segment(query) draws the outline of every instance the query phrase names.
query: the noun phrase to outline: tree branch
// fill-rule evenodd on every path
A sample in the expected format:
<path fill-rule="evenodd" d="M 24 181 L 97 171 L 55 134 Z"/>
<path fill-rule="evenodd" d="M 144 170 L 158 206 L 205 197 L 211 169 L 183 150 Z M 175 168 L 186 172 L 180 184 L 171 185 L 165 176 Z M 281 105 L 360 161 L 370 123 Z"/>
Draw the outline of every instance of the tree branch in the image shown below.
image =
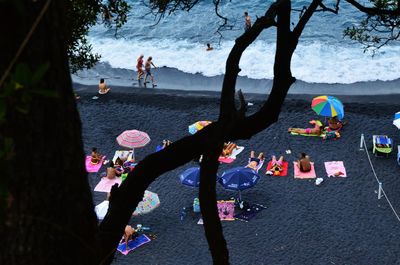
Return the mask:
<path fill-rule="evenodd" d="M 301 17 L 298 23 L 294 29 L 293 30 L 293 34 L 294 38 L 298 40 L 305 26 L 317 8 L 319 6 L 322 4 L 321 0 L 313 0 L 309 7 L 307 9 Z"/>
<path fill-rule="evenodd" d="M 361 4 L 357 1 L 353 0 L 345 0 L 349 3 L 355 7 L 362 12 L 372 16 L 375 15 L 400 15 L 400 7 L 398 6 L 394 9 L 382 9 L 374 7 L 367 7 Z"/>

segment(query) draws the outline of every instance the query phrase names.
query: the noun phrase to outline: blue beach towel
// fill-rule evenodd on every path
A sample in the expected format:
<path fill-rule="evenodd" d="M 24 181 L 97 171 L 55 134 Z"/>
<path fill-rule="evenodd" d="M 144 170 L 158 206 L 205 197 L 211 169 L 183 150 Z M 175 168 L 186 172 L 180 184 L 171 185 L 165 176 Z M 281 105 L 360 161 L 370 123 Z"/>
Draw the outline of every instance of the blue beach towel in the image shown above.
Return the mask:
<path fill-rule="evenodd" d="M 234 217 L 237 219 L 248 222 L 249 221 L 257 215 L 257 213 L 267 208 L 265 206 L 258 204 L 252 204 L 241 212 L 241 213 L 235 215 Z"/>
<path fill-rule="evenodd" d="M 151 239 L 144 234 L 138 235 L 135 239 L 128 241 L 128 247 L 125 242 L 119 244 L 117 250 L 123 254 L 124 255 L 126 255 L 131 251 L 151 241 Z"/>

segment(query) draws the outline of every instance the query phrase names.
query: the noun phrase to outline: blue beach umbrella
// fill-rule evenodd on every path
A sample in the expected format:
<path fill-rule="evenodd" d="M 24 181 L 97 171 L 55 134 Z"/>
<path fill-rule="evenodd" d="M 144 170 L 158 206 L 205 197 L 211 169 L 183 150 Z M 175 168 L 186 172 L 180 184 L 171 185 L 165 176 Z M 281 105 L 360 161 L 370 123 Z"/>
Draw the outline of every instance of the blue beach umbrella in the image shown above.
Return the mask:
<path fill-rule="evenodd" d="M 260 178 L 256 171 L 250 168 L 240 167 L 236 167 L 224 172 L 218 181 L 224 188 L 228 190 L 239 191 L 239 199 L 241 202 L 241 191 L 253 187 L 257 183 Z"/>
<path fill-rule="evenodd" d="M 399 130 L 400 128 L 400 112 L 396 112 L 398 113 L 395 113 L 393 123 Z"/>
<path fill-rule="evenodd" d="M 192 167 L 187 169 L 179 175 L 180 179 L 180 180 L 183 185 L 194 187 L 198 187 L 200 182 L 200 168 L 198 167 Z"/>
<path fill-rule="evenodd" d="M 199 187 L 200 181 L 200 167 L 192 167 L 187 169 L 179 175 L 182 184 L 187 186 L 194 187 Z M 218 176 L 217 174 L 217 178 L 218 180 Z"/>

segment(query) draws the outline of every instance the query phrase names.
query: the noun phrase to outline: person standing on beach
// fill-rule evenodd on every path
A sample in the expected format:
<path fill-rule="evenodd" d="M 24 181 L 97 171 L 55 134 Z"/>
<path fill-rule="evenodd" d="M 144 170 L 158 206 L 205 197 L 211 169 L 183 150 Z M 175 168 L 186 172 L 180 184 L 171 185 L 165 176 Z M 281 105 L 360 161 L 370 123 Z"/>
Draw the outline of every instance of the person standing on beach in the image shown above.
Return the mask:
<path fill-rule="evenodd" d="M 152 58 L 151 56 L 146 60 L 145 65 L 145 70 L 144 85 L 146 86 L 147 77 L 150 76 L 150 80 L 151 78 L 153 89 L 156 85 L 154 81 L 154 78 L 151 72 L 151 66 L 155 67 L 153 68 L 158 68 L 153 64 L 152 59 Z"/>
<path fill-rule="evenodd" d="M 136 64 L 137 72 L 137 78 L 139 82 L 142 77 L 144 73 L 143 68 L 143 60 L 144 56 L 142 53 L 137 60 L 137 66 Z"/>
<path fill-rule="evenodd" d="M 211 47 L 210 43 L 207 43 L 207 47 L 206 51 L 210 51 L 213 50 L 213 47 Z"/>
<path fill-rule="evenodd" d="M 251 27 L 251 19 L 249 15 L 248 16 L 248 12 L 244 12 L 245 22 L 245 27 L 244 29 L 246 33 Z"/>

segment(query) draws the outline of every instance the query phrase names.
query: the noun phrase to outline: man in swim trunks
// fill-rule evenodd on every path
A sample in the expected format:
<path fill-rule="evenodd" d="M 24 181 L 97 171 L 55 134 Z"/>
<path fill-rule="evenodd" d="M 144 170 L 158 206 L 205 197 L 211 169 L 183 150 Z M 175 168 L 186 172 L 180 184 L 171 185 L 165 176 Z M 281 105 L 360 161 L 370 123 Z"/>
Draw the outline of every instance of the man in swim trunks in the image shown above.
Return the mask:
<path fill-rule="evenodd" d="M 99 94 L 105 94 L 109 92 L 110 90 L 110 89 L 106 84 L 103 78 L 101 78 L 100 81 L 98 88 L 99 86 Z"/>
<path fill-rule="evenodd" d="M 249 15 L 248 16 L 248 12 L 244 12 L 245 20 L 245 26 L 244 28 L 246 33 L 251 27 L 251 19 Z"/>
<path fill-rule="evenodd" d="M 144 84 L 146 87 L 146 81 L 148 76 L 150 76 L 150 78 L 152 82 L 153 87 L 153 89 L 156 85 L 154 81 L 154 78 L 151 72 L 151 67 L 152 65 L 155 69 L 157 67 L 153 64 L 152 59 L 152 57 L 151 56 L 146 60 L 145 65 L 145 73 Z"/>
<path fill-rule="evenodd" d="M 144 73 L 143 68 L 143 60 L 144 56 L 142 53 L 137 60 L 137 66 L 136 64 L 137 74 L 137 78 L 140 83 L 140 80 Z"/>
<path fill-rule="evenodd" d="M 311 171 L 312 167 L 311 168 L 311 163 L 309 157 L 309 156 L 304 153 L 302 153 L 300 158 L 296 163 L 299 168 L 301 172 L 307 172 Z"/>

